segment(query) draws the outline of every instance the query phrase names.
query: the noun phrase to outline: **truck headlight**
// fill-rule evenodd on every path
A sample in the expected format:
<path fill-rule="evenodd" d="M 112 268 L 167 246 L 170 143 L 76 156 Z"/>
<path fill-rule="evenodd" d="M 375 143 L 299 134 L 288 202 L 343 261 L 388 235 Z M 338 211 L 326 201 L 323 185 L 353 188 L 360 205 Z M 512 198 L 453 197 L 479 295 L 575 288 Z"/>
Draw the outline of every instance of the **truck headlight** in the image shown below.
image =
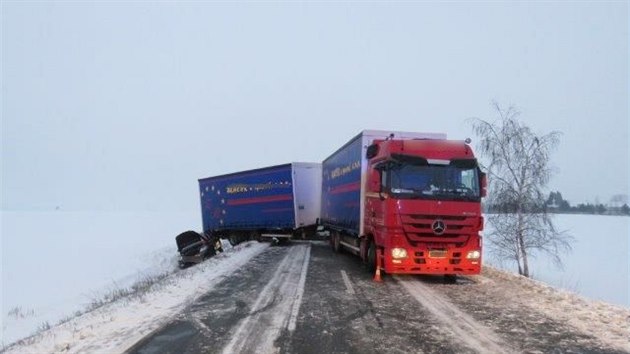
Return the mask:
<path fill-rule="evenodd" d="M 476 250 L 472 251 L 469 251 L 467 254 L 466 258 L 469 259 L 479 259 L 481 255 L 480 251 Z"/>
<path fill-rule="evenodd" d="M 406 249 L 402 248 L 392 248 L 391 252 L 392 258 L 397 259 L 405 258 L 407 257 L 407 253 Z"/>

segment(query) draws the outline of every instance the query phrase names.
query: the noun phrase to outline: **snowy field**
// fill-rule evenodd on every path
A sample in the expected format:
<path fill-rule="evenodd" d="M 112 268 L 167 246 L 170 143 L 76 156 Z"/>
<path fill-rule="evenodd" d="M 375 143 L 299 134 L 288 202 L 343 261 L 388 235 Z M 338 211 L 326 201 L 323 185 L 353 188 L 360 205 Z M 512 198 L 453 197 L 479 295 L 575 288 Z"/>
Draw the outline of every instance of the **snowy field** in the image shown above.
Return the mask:
<path fill-rule="evenodd" d="M 173 270 L 177 265 L 175 236 L 182 231 L 200 228 L 200 216 L 198 212 L 153 213 L 145 212 L 2 212 L 1 218 L 2 290 L 2 337 L 0 341 L 5 345 L 33 333 L 39 326 L 53 325 L 63 318 L 83 309 L 93 301 L 118 288 L 124 288 L 141 279 Z"/>
<path fill-rule="evenodd" d="M 32 333 L 45 323 L 53 325 L 63 318 L 80 310 L 113 289 L 126 287 L 145 277 L 169 272 L 176 268 L 177 253 L 174 238 L 179 232 L 200 227 L 200 217 L 197 212 L 181 213 L 144 213 L 20 212 L 3 212 L 1 224 L 2 236 L 2 333 L 1 344 L 6 345 Z M 559 270 L 541 258 L 533 260 L 532 271 L 535 278 L 594 299 L 630 307 L 628 283 L 630 251 L 628 243 L 630 218 L 606 216 L 558 215 L 556 219 L 559 228 L 568 230 L 576 239 L 572 253 L 564 255 L 565 269 Z M 514 267 L 509 264 L 501 265 L 486 254 L 486 262 L 513 271 Z"/>
<path fill-rule="evenodd" d="M 575 238 L 571 251 L 561 256 L 564 266 L 561 270 L 548 259 L 541 255 L 530 260 L 530 270 L 532 277 L 555 287 L 564 289 L 581 295 L 585 297 L 630 308 L 630 218 L 621 216 L 575 215 L 567 215 L 562 214 L 553 216 L 558 230 L 565 230 Z M 493 258 L 487 246 L 484 250 L 484 263 L 490 265 L 513 272 L 517 272 L 516 264 L 501 262 Z"/>

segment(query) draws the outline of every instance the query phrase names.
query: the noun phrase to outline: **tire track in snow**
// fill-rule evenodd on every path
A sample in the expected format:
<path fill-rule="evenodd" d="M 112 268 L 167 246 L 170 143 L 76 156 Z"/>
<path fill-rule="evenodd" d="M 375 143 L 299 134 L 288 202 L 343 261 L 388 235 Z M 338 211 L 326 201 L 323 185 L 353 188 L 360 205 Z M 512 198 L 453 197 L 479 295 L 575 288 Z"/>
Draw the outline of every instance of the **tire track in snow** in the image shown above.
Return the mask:
<path fill-rule="evenodd" d="M 295 299 L 292 304 L 291 309 L 291 315 L 289 320 L 288 329 L 290 332 L 294 332 L 296 328 L 296 324 L 298 315 L 304 292 L 306 277 L 308 271 L 308 267 L 310 260 L 310 253 L 311 249 L 310 244 L 306 251 L 301 271 L 300 278 L 296 292 Z"/>
<path fill-rule="evenodd" d="M 341 270 L 341 273 L 343 281 L 346 287 L 346 292 L 351 295 L 354 295 L 355 293 L 354 289 L 350 280 L 345 270 Z"/>
<path fill-rule="evenodd" d="M 310 255 L 310 244 L 291 247 L 289 252 L 279 264 L 272 277 L 257 297 L 247 317 L 238 324 L 235 331 L 227 345 L 223 349 L 223 353 L 277 353 L 280 349 L 275 347 L 274 343 L 284 330 L 288 329 L 292 323 L 291 318 L 298 313 L 303 292 L 305 277 Z"/>
<path fill-rule="evenodd" d="M 460 310 L 458 307 L 447 300 L 428 286 L 417 279 L 404 279 L 396 275 L 395 278 L 415 299 L 453 332 L 455 338 L 461 339 L 462 343 L 472 349 L 482 353 L 510 353 L 514 351 L 506 344 L 490 329 L 475 320 L 469 315 Z"/>

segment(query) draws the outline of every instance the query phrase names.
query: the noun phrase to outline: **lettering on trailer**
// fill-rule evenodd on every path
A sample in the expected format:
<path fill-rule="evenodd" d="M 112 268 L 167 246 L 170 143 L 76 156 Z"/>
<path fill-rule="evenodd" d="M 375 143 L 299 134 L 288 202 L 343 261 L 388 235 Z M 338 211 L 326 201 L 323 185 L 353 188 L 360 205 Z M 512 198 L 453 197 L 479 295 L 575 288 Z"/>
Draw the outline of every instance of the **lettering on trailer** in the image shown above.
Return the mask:
<path fill-rule="evenodd" d="M 330 179 L 335 179 L 343 176 L 351 172 L 360 168 L 361 167 L 360 162 L 361 161 L 355 161 L 345 166 L 334 168 L 330 173 Z"/>
<path fill-rule="evenodd" d="M 253 191 L 260 191 L 273 189 L 280 188 L 284 189 L 293 187 L 292 186 L 291 182 L 287 181 L 281 182 L 271 182 L 263 184 L 238 184 L 230 185 L 226 187 L 226 193 L 231 194 L 245 193 Z"/>

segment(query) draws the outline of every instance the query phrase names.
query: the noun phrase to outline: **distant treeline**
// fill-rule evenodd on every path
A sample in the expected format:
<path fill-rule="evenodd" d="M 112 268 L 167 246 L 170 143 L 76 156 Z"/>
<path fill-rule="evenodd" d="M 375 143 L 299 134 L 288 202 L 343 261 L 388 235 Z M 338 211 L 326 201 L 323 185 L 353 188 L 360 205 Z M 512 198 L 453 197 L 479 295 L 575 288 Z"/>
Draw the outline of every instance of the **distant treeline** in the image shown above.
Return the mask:
<path fill-rule="evenodd" d="M 615 215 L 623 215 L 630 216 L 630 207 L 627 202 L 627 196 L 621 195 L 617 195 L 612 198 L 610 204 L 597 203 L 593 204 L 588 202 L 575 205 L 571 205 L 569 201 L 565 200 L 559 191 L 551 192 L 546 202 L 535 205 L 518 205 L 505 203 L 503 204 L 487 204 L 483 207 L 487 213 L 512 213 L 519 209 L 534 213 L 545 211 L 549 213 L 576 214 Z"/>

